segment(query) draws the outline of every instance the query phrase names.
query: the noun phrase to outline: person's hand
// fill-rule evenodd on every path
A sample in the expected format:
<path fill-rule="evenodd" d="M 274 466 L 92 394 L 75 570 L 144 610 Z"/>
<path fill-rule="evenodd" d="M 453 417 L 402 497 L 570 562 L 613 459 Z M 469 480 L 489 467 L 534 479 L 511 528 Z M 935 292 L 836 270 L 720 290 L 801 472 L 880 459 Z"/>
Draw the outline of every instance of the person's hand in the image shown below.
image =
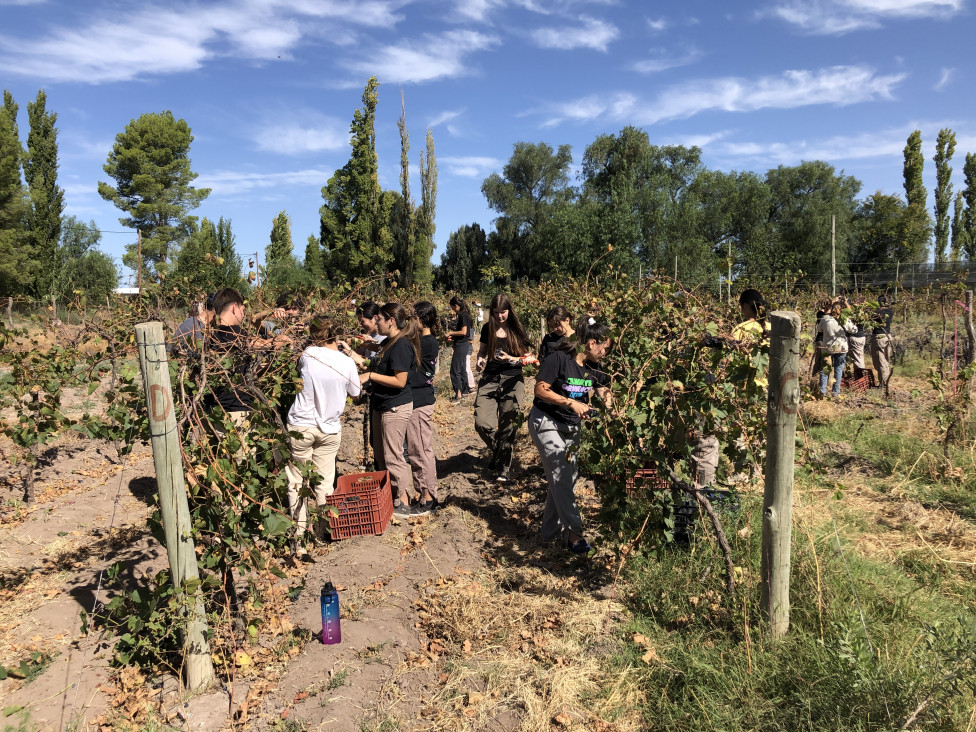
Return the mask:
<path fill-rule="evenodd" d="M 366 372 L 359 374 L 359 376 L 361 385 L 365 385 L 371 381 L 372 372 Z"/>
<path fill-rule="evenodd" d="M 587 404 L 574 400 L 570 400 L 570 407 L 577 417 L 584 419 L 589 417 L 590 408 Z"/>
<path fill-rule="evenodd" d="M 512 362 L 515 358 L 503 350 L 498 348 L 495 356 L 496 360 L 502 360 Z"/>
<path fill-rule="evenodd" d="M 475 370 L 479 373 L 483 371 L 486 365 L 487 359 L 483 356 L 479 356 L 476 361 L 476 366 Z"/>
<path fill-rule="evenodd" d="M 276 320 L 281 320 L 285 318 L 287 314 L 285 308 L 276 307 L 271 314 L 272 318 Z"/>

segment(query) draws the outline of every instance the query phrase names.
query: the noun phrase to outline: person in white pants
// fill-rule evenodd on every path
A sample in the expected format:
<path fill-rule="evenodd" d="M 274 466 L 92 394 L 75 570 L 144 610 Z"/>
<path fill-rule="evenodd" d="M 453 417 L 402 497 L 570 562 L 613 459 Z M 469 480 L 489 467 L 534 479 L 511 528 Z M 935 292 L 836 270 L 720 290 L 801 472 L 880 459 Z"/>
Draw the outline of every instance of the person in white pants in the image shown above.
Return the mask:
<path fill-rule="evenodd" d="M 299 367 L 304 386 L 288 413 L 287 426 L 289 432 L 299 433 L 301 437 L 289 436 L 292 462 L 286 465 L 289 507 L 297 528 L 297 537 L 301 540 L 307 529 L 307 497 L 302 496 L 302 488 L 305 481 L 297 465 L 311 462 L 323 480 L 314 488 L 316 505 L 321 506 L 334 491 L 337 455 L 341 439 L 341 416 L 345 408 L 347 396 L 357 397 L 362 390 L 357 368 L 351 357 L 340 352 L 337 344 L 338 330 L 331 322 L 317 318 L 310 324 L 310 335 L 313 345 L 306 348 L 300 358 Z M 306 552 L 299 542 L 296 554 L 301 555 Z"/>

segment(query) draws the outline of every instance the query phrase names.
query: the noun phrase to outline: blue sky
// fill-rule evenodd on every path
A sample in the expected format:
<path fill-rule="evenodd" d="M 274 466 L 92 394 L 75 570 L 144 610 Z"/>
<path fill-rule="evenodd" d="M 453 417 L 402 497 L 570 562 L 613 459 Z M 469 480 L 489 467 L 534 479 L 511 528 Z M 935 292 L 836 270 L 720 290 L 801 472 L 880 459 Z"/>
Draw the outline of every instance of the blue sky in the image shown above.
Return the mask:
<path fill-rule="evenodd" d="M 296 253 L 301 257 L 308 234 L 317 234 L 321 186 L 349 157 L 348 127 L 368 76 L 376 75 L 381 83 L 376 129 L 382 187 L 398 190 L 400 91 L 405 95 L 414 199 L 419 196 L 418 159 L 427 127 L 433 130 L 438 168 L 436 263 L 451 231 L 468 222 L 490 227 L 493 216 L 479 190 L 486 175 L 500 170 L 517 141 L 571 144 L 576 163 L 596 136 L 632 125 L 643 127 L 654 144 L 699 145 L 709 168 L 755 171 L 821 158 L 864 182 L 862 196 L 877 191 L 902 194 L 902 149 L 911 130 L 922 130 L 931 208 L 935 135 L 942 126 L 957 131 L 954 182 L 959 191 L 965 152 L 976 152 L 976 97 L 973 93 L 974 0 L 807 0 L 646 2 L 603 0 L 235 0 L 127 3 L 98 0 L 0 0 L 0 78 L 20 105 L 21 137 L 27 138 L 26 105 L 42 87 L 58 120 L 62 185 L 69 213 L 109 231 L 122 231 L 117 210 L 98 196 L 96 186 L 115 136 L 139 114 L 167 110 L 186 120 L 196 136 L 190 152 L 198 186 L 214 189 L 196 215 L 231 219 L 241 255 L 265 251 L 274 215 L 285 209 L 292 220 Z M 105 233 L 102 248 L 117 259 L 134 235 Z"/>

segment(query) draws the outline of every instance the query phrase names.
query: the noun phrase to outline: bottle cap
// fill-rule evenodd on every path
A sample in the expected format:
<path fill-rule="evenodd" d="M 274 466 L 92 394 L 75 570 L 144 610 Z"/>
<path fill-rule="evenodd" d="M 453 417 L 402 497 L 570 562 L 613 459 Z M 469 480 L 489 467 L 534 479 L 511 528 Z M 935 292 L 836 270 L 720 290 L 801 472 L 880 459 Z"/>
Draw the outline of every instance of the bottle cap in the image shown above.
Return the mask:
<path fill-rule="evenodd" d="M 336 591 L 334 586 L 331 581 L 327 581 L 323 587 L 322 594 L 329 594 Z"/>

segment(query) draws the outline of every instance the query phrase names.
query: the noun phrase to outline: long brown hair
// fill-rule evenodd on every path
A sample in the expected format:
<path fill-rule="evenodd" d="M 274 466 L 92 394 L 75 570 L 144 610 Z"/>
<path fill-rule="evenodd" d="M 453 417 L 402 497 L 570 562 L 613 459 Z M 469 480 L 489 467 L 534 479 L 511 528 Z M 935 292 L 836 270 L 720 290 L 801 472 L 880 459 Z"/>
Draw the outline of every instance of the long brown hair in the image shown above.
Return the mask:
<path fill-rule="evenodd" d="M 331 320 L 318 316 L 313 318 L 309 326 L 309 333 L 310 339 L 313 345 L 322 345 L 334 343 L 345 336 L 345 329 Z"/>
<path fill-rule="evenodd" d="M 522 356 L 529 352 L 530 348 L 528 339 L 508 296 L 503 293 L 497 293 L 490 302 L 489 311 L 488 357 L 490 360 L 496 349 L 496 332 L 500 327 L 508 332 L 508 353 L 512 356 Z M 500 323 L 495 314 L 495 310 L 509 310 L 509 315 L 504 325 Z"/>
<path fill-rule="evenodd" d="M 384 341 L 378 355 L 380 360 L 393 344 L 402 338 L 406 339 L 413 347 L 415 360 L 414 366 L 421 365 L 420 334 L 419 321 L 409 313 L 403 305 L 393 302 L 388 302 L 379 309 L 385 318 L 394 320 L 399 331 L 397 335 Z"/>

